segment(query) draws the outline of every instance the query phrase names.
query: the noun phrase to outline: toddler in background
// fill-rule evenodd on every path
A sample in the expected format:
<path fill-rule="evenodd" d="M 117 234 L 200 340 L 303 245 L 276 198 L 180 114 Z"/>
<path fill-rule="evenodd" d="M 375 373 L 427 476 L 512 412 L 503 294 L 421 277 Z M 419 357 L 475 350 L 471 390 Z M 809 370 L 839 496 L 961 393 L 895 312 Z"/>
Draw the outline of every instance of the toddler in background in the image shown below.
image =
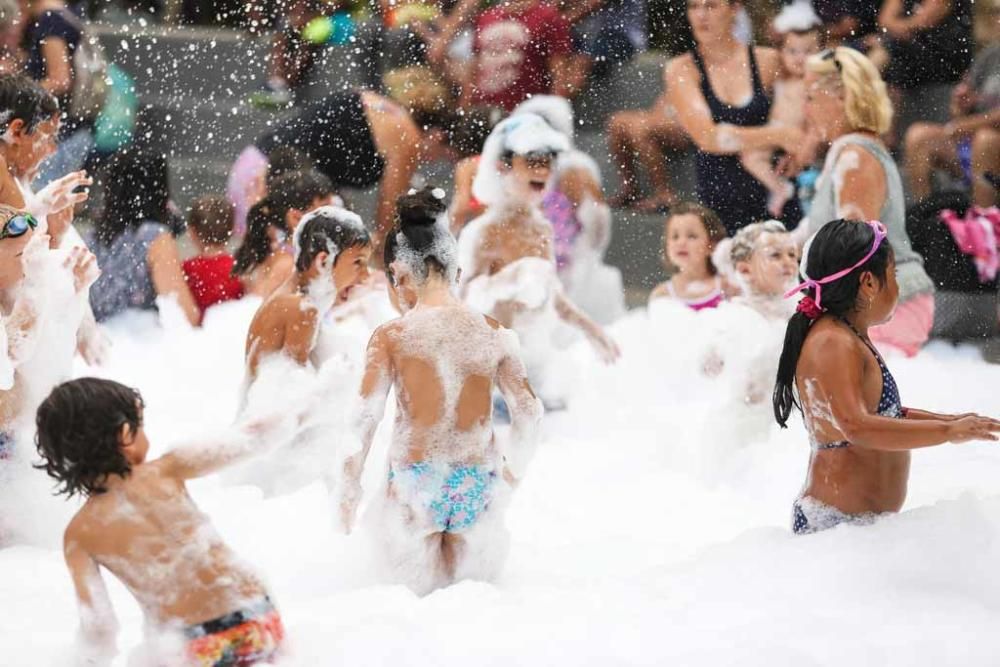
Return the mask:
<path fill-rule="evenodd" d="M 781 37 L 780 54 L 782 69 L 780 77 L 775 81 L 773 101 L 769 121 L 771 125 L 805 129 L 804 103 L 805 99 L 805 60 L 821 50 L 820 20 L 807 3 L 795 3 L 785 8 L 774 21 L 774 29 Z M 768 189 L 768 212 L 775 217 L 781 217 L 785 204 L 796 194 L 793 183 L 777 173 L 772 165 L 772 152 L 769 148 L 741 153 L 743 168 Z"/>
<path fill-rule="evenodd" d="M 718 307 L 725 298 L 724 283 L 712 261 L 713 250 L 726 236 L 726 232 L 719 218 L 712 210 L 692 202 L 684 202 L 673 208 L 665 223 L 664 236 L 664 256 L 673 273 L 669 279 L 655 288 L 650 295 L 650 301 L 661 298 L 677 299 L 695 311 Z"/>
<path fill-rule="evenodd" d="M 234 259 L 227 249 L 227 244 L 233 234 L 234 218 L 234 207 L 223 195 L 206 195 L 195 200 L 190 211 L 188 222 L 189 235 L 198 251 L 198 255 L 185 261 L 182 266 L 186 281 L 203 317 L 207 308 L 220 302 L 238 299 L 243 296 L 243 285 L 239 279 L 231 275 Z"/>
<path fill-rule="evenodd" d="M 782 222 L 773 219 L 750 224 L 740 230 L 733 238 L 720 243 L 714 255 L 715 265 L 725 274 L 724 265 L 730 264 L 735 283 L 740 287 L 742 294 L 734 298 L 734 302 L 749 306 L 767 318 L 785 320 L 792 315 L 793 308 L 783 296 L 794 283 L 797 273 L 800 253 L 798 243 Z"/>

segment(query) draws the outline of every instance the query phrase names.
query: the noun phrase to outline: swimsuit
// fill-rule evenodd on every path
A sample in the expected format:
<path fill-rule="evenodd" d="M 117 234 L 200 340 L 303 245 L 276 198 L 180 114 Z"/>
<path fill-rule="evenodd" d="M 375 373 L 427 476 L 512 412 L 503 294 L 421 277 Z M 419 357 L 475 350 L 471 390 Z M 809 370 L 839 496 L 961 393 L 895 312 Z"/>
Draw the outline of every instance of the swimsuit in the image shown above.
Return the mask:
<path fill-rule="evenodd" d="M 752 222 L 770 217 L 767 211 L 767 189 L 743 168 L 738 154 L 719 155 L 696 151 L 697 192 L 699 201 L 716 212 L 731 236 L 740 228 Z M 743 127 L 763 126 L 768 123 L 771 103 L 761 79 L 752 45 L 747 51 L 752 84 L 752 94 L 747 103 L 741 106 L 730 106 L 717 98 L 711 85 L 705 65 L 697 47 L 691 51 L 696 66 L 701 76 L 701 91 L 714 123 Z"/>
<path fill-rule="evenodd" d="M 0 431 L 0 461 L 4 460 L 8 460 L 13 457 L 14 439 L 13 434 Z"/>
<path fill-rule="evenodd" d="M 273 658 L 284 637 L 284 628 L 279 614 L 267 596 L 250 605 L 213 620 L 187 628 L 182 632 L 188 640 L 187 649 L 188 656 L 196 667 L 246 667 Z"/>
<path fill-rule="evenodd" d="M 720 279 L 716 276 L 714 289 L 706 296 L 695 299 L 683 299 L 676 294 L 673 287 L 672 282 L 667 281 L 666 286 L 668 294 L 671 298 L 681 300 L 687 307 L 696 312 L 701 310 L 717 308 L 723 302 L 725 298 Z"/>
<path fill-rule="evenodd" d="M 793 505 L 793 532 L 797 534 L 806 534 L 831 528 L 841 523 L 868 525 L 881 515 L 870 512 L 858 514 L 849 514 L 809 496 L 800 496 Z M 844 318 L 839 319 L 864 343 L 873 354 L 880 368 L 882 379 L 882 389 L 876 413 L 881 416 L 891 418 L 903 418 L 903 412 L 897 384 L 881 356 L 872 344 L 861 335 L 859 331 Z M 826 443 L 819 443 L 810 433 L 810 443 L 814 451 L 820 451 L 850 447 L 851 443 L 845 440 Z"/>
<path fill-rule="evenodd" d="M 410 504 L 425 511 L 430 522 L 438 532 L 458 533 L 471 528 L 488 508 L 493 496 L 493 485 L 497 475 L 492 465 L 480 464 L 439 464 L 424 461 L 406 464 L 394 465 L 387 476 L 390 482 Z"/>

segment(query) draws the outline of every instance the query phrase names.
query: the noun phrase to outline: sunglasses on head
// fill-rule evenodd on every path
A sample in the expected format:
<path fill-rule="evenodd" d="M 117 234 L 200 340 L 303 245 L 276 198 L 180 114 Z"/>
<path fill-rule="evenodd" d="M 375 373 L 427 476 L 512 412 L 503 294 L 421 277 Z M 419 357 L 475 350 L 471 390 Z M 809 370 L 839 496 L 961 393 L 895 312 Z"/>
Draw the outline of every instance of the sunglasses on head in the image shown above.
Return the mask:
<path fill-rule="evenodd" d="M 828 60 L 832 60 L 838 72 L 838 73 L 842 73 L 842 64 L 836 56 L 836 52 L 832 49 L 826 49 L 821 56 L 821 59 L 825 61 Z"/>
<path fill-rule="evenodd" d="M 0 229 L 0 240 L 8 238 L 16 238 L 24 235 L 30 230 L 36 229 L 38 225 L 37 221 L 30 213 L 20 213 L 10 218 Z"/>

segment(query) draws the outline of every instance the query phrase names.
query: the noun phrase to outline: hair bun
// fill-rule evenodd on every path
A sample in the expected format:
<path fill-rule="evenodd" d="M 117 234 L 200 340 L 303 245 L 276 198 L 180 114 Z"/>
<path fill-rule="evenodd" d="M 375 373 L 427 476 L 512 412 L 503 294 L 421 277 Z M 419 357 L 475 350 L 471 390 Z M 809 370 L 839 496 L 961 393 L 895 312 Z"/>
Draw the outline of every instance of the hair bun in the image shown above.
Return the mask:
<path fill-rule="evenodd" d="M 397 202 L 397 209 L 401 228 L 412 226 L 430 226 L 435 224 L 438 218 L 447 208 L 444 191 L 440 188 L 432 186 L 428 186 L 417 191 L 413 191 L 399 198 Z"/>

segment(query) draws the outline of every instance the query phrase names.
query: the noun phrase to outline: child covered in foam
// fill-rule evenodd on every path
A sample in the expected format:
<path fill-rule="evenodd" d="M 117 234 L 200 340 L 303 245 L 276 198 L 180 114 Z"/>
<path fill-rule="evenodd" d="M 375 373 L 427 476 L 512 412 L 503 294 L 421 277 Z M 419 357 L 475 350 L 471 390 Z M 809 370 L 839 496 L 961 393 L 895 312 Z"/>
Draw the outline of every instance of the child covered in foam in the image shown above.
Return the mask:
<path fill-rule="evenodd" d="M 487 140 L 474 185 L 475 196 L 488 207 L 485 213 L 473 221 L 463 230 L 459 243 L 459 261 L 461 266 L 464 298 L 469 305 L 495 318 L 518 333 L 529 374 L 543 399 L 550 405 L 562 403 L 572 380 L 567 368 L 557 368 L 562 361 L 553 340 L 559 320 L 579 330 L 603 360 L 610 363 L 620 357 L 617 345 L 566 296 L 557 274 L 552 227 L 542 214 L 539 206 L 550 183 L 553 159 L 568 147 L 568 140 L 537 115 L 525 113 L 510 118 L 499 124 Z"/>
<path fill-rule="evenodd" d="M 296 227 L 294 269 L 292 276 L 260 306 L 250 325 L 246 345 L 246 381 L 241 403 L 241 414 L 254 414 L 276 404 L 297 410 L 306 402 L 308 415 L 292 442 L 281 444 L 295 449 L 291 452 L 279 446 L 279 455 L 251 462 L 228 475 L 231 482 L 256 484 L 269 493 L 288 492 L 314 480 L 333 467 L 340 450 L 330 442 L 339 442 L 345 446 L 352 440 L 346 436 L 348 409 L 330 409 L 331 405 L 349 405 L 360 369 L 345 355 L 338 355 L 328 347 L 322 359 L 317 352 L 317 345 L 328 316 L 335 305 L 346 303 L 354 289 L 368 278 L 368 264 L 372 250 L 369 232 L 356 214 L 335 206 L 323 206 L 307 214 Z M 326 477 L 327 483 L 335 487 L 336 479 Z M 356 347 L 363 348 L 363 341 L 355 339 Z"/>
<path fill-rule="evenodd" d="M 543 213 L 553 226 L 556 260 L 560 278 L 571 301 L 600 323 L 607 324 L 621 317 L 625 311 L 621 272 L 603 262 L 611 238 L 611 210 L 605 202 L 600 171 L 595 161 L 588 155 L 574 146 L 574 114 L 568 99 L 552 95 L 536 95 L 517 106 L 512 115 L 528 113 L 538 115 L 569 141 L 569 148 L 559 153 L 555 163 L 552 184 L 541 203 Z"/>
<path fill-rule="evenodd" d="M 123 583 L 142 608 L 146 620 L 148 665 L 250 665 L 271 660 L 280 646 L 284 632 L 280 617 L 261 580 L 231 552 L 187 493 L 186 481 L 208 475 L 283 438 L 281 434 L 294 427 L 295 413 L 284 419 L 275 416 L 241 425 L 229 433 L 177 448 L 156 460 L 147 461 L 150 444 L 143 427 L 143 401 L 136 390 L 108 380 L 85 378 L 67 382 L 54 389 L 38 410 L 38 449 L 45 471 L 59 483 L 61 493 L 83 496 L 86 500 L 64 531 L 64 553 L 79 603 L 80 627 L 71 665 L 110 665 L 116 653 L 117 622 L 101 571 L 107 570 Z"/>
<path fill-rule="evenodd" d="M 379 491 L 372 517 L 390 575 L 422 593 L 464 578 L 493 579 L 506 559 L 507 537 L 503 521 L 507 494 L 524 476 L 543 409 L 531 389 L 518 354 L 517 337 L 494 320 L 463 305 L 455 294 L 458 272 L 455 241 L 446 228 L 443 190 L 427 188 L 399 199 L 397 227 L 388 234 L 383 256 L 392 297 L 404 315 L 378 328 L 371 338 L 361 393 L 363 404 L 358 420 L 364 449 L 348 463 L 343 512 L 345 526 L 351 528 L 360 498 L 360 477 L 390 390 L 395 389 L 396 415 L 390 448 L 387 486 Z M 499 440 L 493 432 L 491 396 L 497 386 L 509 404 L 513 424 L 507 442 Z"/>

